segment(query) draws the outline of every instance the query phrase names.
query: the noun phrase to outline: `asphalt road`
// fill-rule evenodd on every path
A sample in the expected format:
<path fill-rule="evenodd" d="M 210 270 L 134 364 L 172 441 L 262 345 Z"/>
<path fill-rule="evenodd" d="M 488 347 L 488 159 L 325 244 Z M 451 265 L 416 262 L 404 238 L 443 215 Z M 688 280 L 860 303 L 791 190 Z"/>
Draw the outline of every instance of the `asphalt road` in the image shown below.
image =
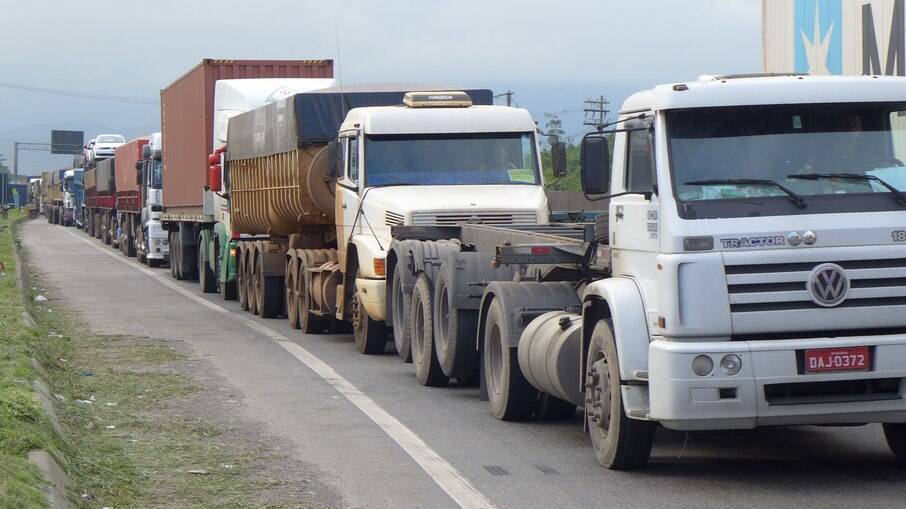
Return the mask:
<path fill-rule="evenodd" d="M 324 481 L 343 494 L 345 504 L 352 507 L 457 507 L 448 487 L 466 486 L 475 490 L 459 500 L 464 507 L 483 499 L 500 508 L 601 507 L 628 508 L 669 507 L 694 508 L 802 507 L 891 508 L 906 504 L 906 469 L 896 468 L 878 425 L 845 428 L 787 427 L 738 432 L 675 433 L 659 428 L 649 468 L 638 472 L 610 472 L 597 465 L 579 420 L 561 423 L 508 423 L 495 420 L 474 388 L 426 388 L 417 384 L 412 365 L 402 363 L 395 354 L 368 356 L 357 354 L 350 335 L 303 335 L 289 328 L 285 319 L 262 319 L 239 310 L 238 302 L 223 302 L 218 295 L 202 295 L 196 283 L 172 281 L 168 269 L 147 269 L 75 229 L 49 225 L 41 220 L 27 223 L 22 237 L 33 267 L 61 292 L 62 305 L 78 311 L 96 331 L 184 341 L 196 355 L 210 362 L 240 396 L 244 415 L 293 446 L 292 455 L 319 468 Z"/>

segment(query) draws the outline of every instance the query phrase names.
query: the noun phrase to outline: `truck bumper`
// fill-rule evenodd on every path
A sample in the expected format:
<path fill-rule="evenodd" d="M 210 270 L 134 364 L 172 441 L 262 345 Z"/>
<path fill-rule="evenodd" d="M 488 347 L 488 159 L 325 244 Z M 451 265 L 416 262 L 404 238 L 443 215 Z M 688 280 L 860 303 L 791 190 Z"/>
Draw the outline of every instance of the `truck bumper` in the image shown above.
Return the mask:
<path fill-rule="evenodd" d="M 378 321 L 382 321 L 386 320 L 386 305 L 385 301 L 386 283 L 386 279 L 368 279 L 356 278 L 356 285 L 358 296 L 370 318 Z"/>
<path fill-rule="evenodd" d="M 680 342 L 657 339 L 650 344 L 649 355 L 650 420 L 658 421 L 667 428 L 682 430 L 723 429 L 742 429 L 773 425 L 818 424 L 855 424 L 881 422 L 906 422 L 906 334 L 893 335 L 783 340 L 707 342 Z M 806 374 L 800 360 L 805 349 L 850 347 L 869 346 L 872 367 L 866 371 L 831 372 Z M 724 375 L 719 364 L 726 354 L 736 354 L 742 361 L 741 371 L 733 376 Z M 699 355 L 710 356 L 714 370 L 706 376 L 698 376 L 692 370 L 692 360 Z"/>

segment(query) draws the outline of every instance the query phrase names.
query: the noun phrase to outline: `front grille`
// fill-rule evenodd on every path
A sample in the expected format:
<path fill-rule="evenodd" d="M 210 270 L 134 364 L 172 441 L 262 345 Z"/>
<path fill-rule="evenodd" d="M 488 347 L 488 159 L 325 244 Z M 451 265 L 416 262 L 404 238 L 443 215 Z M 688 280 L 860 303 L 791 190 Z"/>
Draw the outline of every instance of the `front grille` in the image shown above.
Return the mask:
<path fill-rule="evenodd" d="M 726 265 L 727 287 L 730 299 L 730 310 L 734 313 L 745 313 L 771 311 L 788 311 L 818 309 L 826 309 L 813 302 L 807 288 L 807 281 L 812 270 L 825 261 L 808 262 L 751 264 Z M 832 261 L 844 269 L 850 282 L 850 289 L 845 300 L 841 304 L 829 309 L 895 306 L 906 306 L 906 259 L 902 258 Z"/>
<path fill-rule="evenodd" d="M 805 382 L 774 384 L 769 384 L 764 386 L 765 399 L 771 406 L 876 401 L 902 399 L 899 393 L 901 378 L 883 378 L 878 379 L 847 380 L 818 382 Z"/>
<path fill-rule="evenodd" d="M 398 226 L 404 224 L 404 215 L 389 211 L 385 211 L 385 226 Z"/>
<path fill-rule="evenodd" d="M 494 225 L 521 224 L 535 224 L 537 220 L 535 210 L 525 211 L 487 212 L 457 211 L 447 212 L 416 212 L 412 214 L 412 224 L 418 226 L 441 225 L 454 225 L 468 223 L 476 223 Z"/>

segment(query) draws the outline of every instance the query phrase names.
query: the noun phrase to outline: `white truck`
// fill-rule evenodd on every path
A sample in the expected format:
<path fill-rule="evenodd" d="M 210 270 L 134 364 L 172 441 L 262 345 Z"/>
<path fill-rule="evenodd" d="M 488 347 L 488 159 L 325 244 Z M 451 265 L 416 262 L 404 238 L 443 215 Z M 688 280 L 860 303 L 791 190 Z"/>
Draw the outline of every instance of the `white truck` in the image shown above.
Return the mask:
<path fill-rule="evenodd" d="M 884 77 L 720 76 L 660 86 L 630 96 L 610 130 L 588 134 L 582 141 L 582 188 L 589 197 L 609 198 L 609 215 L 600 217 L 592 231 L 579 225 L 505 227 L 470 224 L 454 226 L 410 226 L 414 221 L 395 227 L 387 267 L 416 287 L 393 299 L 393 313 L 409 323 L 420 381 L 434 385 L 455 377 L 470 381 L 478 364 L 482 389 L 496 417 L 506 420 L 571 416 L 580 406 L 599 463 L 614 470 L 641 467 L 648 461 L 656 423 L 675 430 L 743 429 L 776 425 L 881 423 L 893 455 L 906 459 L 906 125 L 906 79 Z M 409 295 L 408 313 L 396 306 Z"/>
<path fill-rule="evenodd" d="M 169 248 L 168 235 L 161 225 L 161 216 L 163 208 L 162 195 L 162 139 L 160 131 L 150 135 L 147 144 L 142 146 L 141 159 L 136 163 L 137 179 L 140 184 L 140 191 L 142 196 L 140 218 L 140 227 L 135 235 L 135 249 L 139 261 L 155 268 L 169 261 Z"/>
<path fill-rule="evenodd" d="M 210 187 L 228 198 L 230 226 L 241 307 L 266 317 L 286 314 L 293 326 L 308 332 L 322 332 L 344 322 L 351 323 L 360 353 L 383 353 L 392 328 L 387 274 L 393 225 L 447 225 L 471 222 L 508 225 L 546 223 L 550 214 L 542 184 L 537 126 L 526 110 L 491 105 L 492 95 L 488 89 L 465 92 L 434 91 L 408 92 L 394 87 L 347 87 L 301 93 L 231 118 L 226 150 L 212 155 L 212 164 L 224 164 L 224 182 L 210 182 Z M 212 260 L 209 269 L 200 271 L 202 286 L 215 277 L 218 261 L 203 251 L 198 260 Z M 406 329 L 393 329 L 397 349 L 404 358 L 409 358 Z M 361 106 L 347 110 L 349 104 Z"/>

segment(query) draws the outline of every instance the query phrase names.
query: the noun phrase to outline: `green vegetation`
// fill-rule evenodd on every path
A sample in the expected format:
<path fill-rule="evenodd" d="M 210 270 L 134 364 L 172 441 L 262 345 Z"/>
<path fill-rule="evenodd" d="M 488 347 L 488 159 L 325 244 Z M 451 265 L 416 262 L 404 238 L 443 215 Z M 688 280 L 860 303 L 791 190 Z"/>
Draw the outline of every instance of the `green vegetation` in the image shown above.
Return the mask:
<path fill-rule="evenodd" d="M 25 308 L 21 300 L 15 277 L 16 266 L 13 224 L 21 218 L 20 211 L 10 211 L 8 219 L 0 218 L 0 261 L 3 265 L 0 277 L 0 507 L 41 507 L 46 505 L 46 498 L 41 489 L 43 482 L 37 469 L 28 463 L 27 455 L 30 450 L 41 449 L 57 454 L 61 445 L 35 397 L 32 382 L 36 374 L 28 359 L 34 354 L 33 345 L 40 337 L 39 332 L 27 326 L 22 315 Z"/>
<path fill-rule="evenodd" d="M 550 149 L 543 150 L 541 154 L 542 165 L 544 172 L 545 189 L 556 191 L 581 191 L 580 172 L 580 152 L 579 145 L 567 144 L 566 149 L 567 175 L 563 177 L 554 177 Z"/>

